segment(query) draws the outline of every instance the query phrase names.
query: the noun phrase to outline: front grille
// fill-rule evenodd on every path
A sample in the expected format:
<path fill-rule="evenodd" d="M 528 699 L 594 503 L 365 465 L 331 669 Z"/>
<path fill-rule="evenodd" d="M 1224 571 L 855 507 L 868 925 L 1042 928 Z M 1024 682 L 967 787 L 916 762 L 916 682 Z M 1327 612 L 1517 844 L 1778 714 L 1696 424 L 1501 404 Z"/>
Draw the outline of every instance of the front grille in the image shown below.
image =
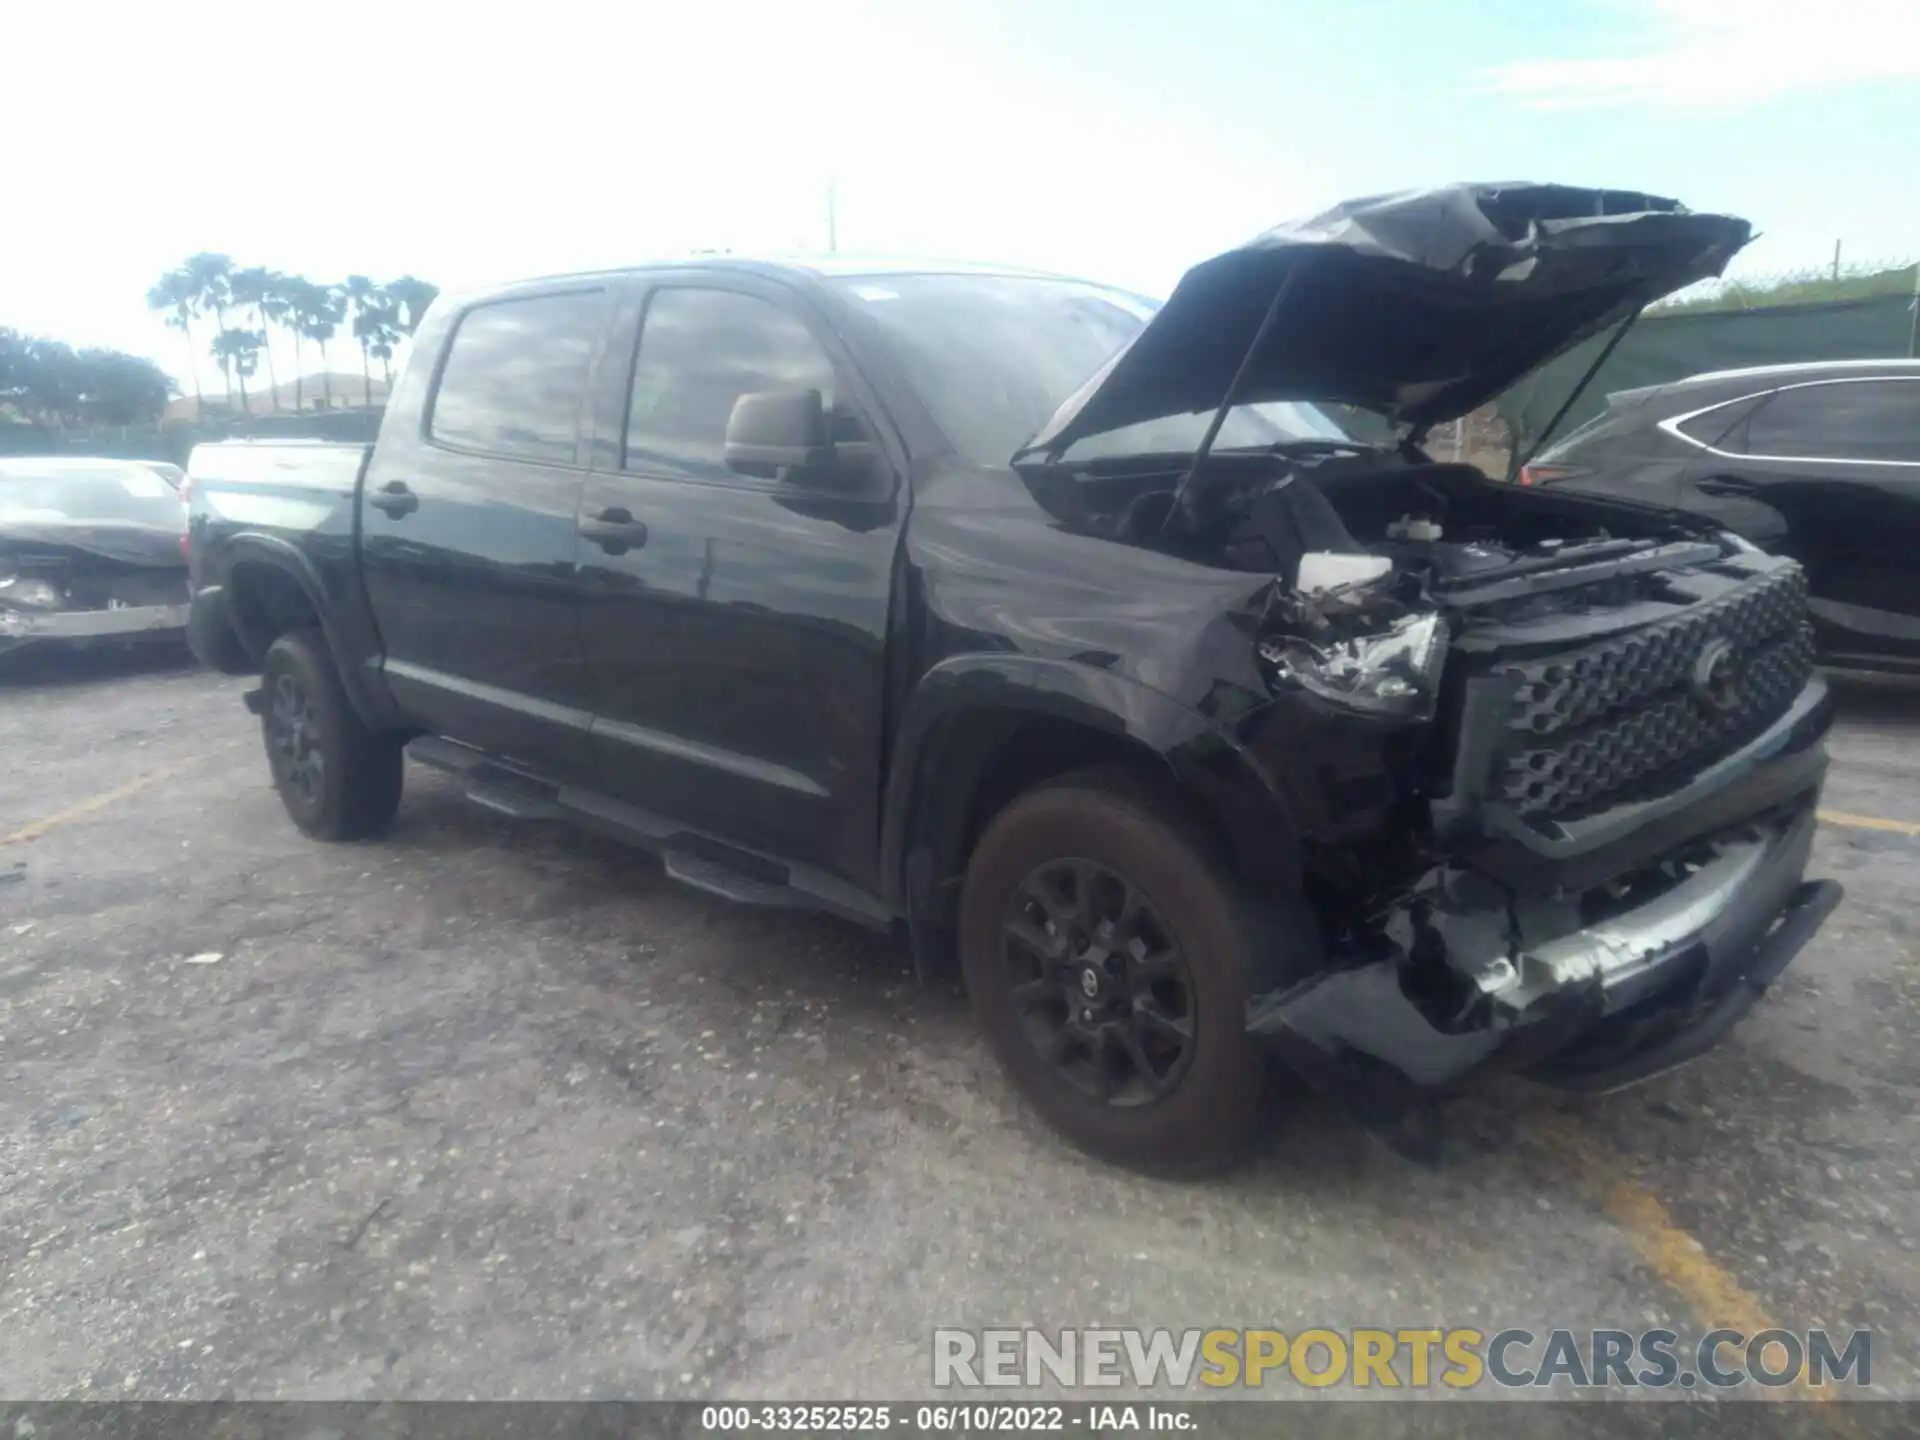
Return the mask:
<path fill-rule="evenodd" d="M 1516 685 L 1507 724 L 1512 737 L 1495 772 L 1495 792 L 1525 818 L 1571 818 L 1581 812 L 1657 792 L 1686 770 L 1708 763 L 1749 740 L 1778 718 L 1807 681 L 1813 666 L 1812 632 L 1806 617 L 1806 581 L 1796 565 L 1761 576 L 1669 620 L 1571 655 L 1498 667 Z M 1708 649 L 1722 643 L 1730 649 L 1712 687 L 1695 673 Z"/>

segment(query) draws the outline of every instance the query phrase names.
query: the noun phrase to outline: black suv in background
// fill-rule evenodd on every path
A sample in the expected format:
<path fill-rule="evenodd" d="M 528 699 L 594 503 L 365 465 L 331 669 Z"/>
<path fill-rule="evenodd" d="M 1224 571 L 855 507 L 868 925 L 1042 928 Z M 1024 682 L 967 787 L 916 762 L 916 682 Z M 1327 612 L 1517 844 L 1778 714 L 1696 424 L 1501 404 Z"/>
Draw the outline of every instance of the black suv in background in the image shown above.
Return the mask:
<path fill-rule="evenodd" d="M 452 772 L 474 800 L 515 816 L 568 818 L 655 847 L 671 877 L 745 903 L 814 906 L 904 934 L 923 973 L 958 964 L 988 1039 L 1035 1106 L 1079 1144 L 1128 1163 L 1187 1170 L 1229 1157 L 1258 1125 L 1271 1053 L 1385 1124 L 1433 1095 L 1515 1066 L 1566 1085 L 1612 1086 L 1677 1063 L 1715 1043 L 1795 955 L 1840 897 L 1832 882 L 1805 882 L 1831 702 L 1812 666 L 1801 571 L 1671 510 L 1504 484 L 1423 454 L 1420 436 L 1663 293 L 1719 270 L 1749 235 L 1745 222 L 1622 192 L 1496 185 L 1371 198 L 1271 232 L 1191 270 L 1165 306 L 1064 277 L 958 267 L 708 261 L 534 280 L 436 303 L 372 445 L 202 445 L 191 459 L 191 640 L 209 663 L 263 676 L 250 696 L 279 795 L 297 826 L 328 841 L 376 834 L 396 815 L 406 755 Z M 1345 435 L 1314 402 L 1368 406 L 1400 432 L 1386 447 Z"/>
<path fill-rule="evenodd" d="M 1820 658 L 1838 666 L 1920 674 L 1920 359 L 1817 362 L 1722 371 L 1609 395 L 1605 412 L 1523 467 L 1522 482 L 1683 508 L 1769 551 L 1792 556 L 1806 569 Z"/>

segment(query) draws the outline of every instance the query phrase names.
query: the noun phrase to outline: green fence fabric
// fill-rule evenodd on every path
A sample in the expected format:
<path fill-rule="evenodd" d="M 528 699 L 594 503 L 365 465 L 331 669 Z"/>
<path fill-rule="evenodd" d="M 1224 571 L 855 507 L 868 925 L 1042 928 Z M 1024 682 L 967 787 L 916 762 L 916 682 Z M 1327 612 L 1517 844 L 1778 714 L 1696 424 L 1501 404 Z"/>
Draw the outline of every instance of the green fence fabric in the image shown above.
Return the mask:
<path fill-rule="evenodd" d="M 1554 433 L 1561 436 L 1603 411 L 1608 393 L 1670 382 L 1703 372 L 1802 361 L 1904 357 L 1910 353 L 1914 322 L 1913 297 L 1893 295 L 1858 300 L 1729 311 L 1641 316 Z M 1604 335 L 1595 337 L 1531 375 L 1496 400 L 1495 407 L 1524 454 L 1607 342 Z"/>

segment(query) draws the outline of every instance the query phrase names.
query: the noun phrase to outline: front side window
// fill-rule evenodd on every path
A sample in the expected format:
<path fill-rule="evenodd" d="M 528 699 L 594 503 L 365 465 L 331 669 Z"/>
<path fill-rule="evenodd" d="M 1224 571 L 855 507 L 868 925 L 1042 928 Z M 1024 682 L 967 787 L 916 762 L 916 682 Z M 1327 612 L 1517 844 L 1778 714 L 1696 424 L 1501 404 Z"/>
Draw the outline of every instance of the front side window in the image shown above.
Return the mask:
<path fill-rule="evenodd" d="M 905 377 L 924 400 L 944 435 L 964 458 L 985 466 L 1004 465 L 1102 365 L 1140 333 L 1155 309 L 1152 301 L 1089 283 L 1041 277 L 928 273 L 848 278 L 834 283 L 878 329 Z M 1282 401 L 1235 407 L 1218 437 L 1216 448 L 1260 446 L 1301 439 L 1341 440 L 1349 437 L 1324 411 L 1308 403 Z M 1210 413 L 1171 415 L 1084 437 L 1069 448 L 1075 460 L 1195 449 L 1210 420 Z"/>
<path fill-rule="evenodd" d="M 564 465 L 575 460 L 578 423 L 591 358 L 605 320 L 605 300 L 602 292 L 575 292 L 491 302 L 472 309 L 460 319 L 445 362 L 431 412 L 430 433 L 434 440 L 459 448 Z"/>
<path fill-rule="evenodd" d="M 818 390 L 830 414 L 835 410 L 834 371 L 827 354 L 799 317 L 771 302 L 742 292 L 674 286 L 657 291 L 648 301 L 639 338 L 630 399 L 623 468 L 630 470 L 663 470 L 708 478 L 730 478 L 724 463 L 724 440 L 734 403 L 742 394 L 780 390 Z"/>
<path fill-rule="evenodd" d="M 1773 393 L 1753 414 L 1746 427 L 1746 453 L 1755 457 L 1896 461 L 1920 464 L 1920 380 L 1852 380 L 1798 386 Z"/>

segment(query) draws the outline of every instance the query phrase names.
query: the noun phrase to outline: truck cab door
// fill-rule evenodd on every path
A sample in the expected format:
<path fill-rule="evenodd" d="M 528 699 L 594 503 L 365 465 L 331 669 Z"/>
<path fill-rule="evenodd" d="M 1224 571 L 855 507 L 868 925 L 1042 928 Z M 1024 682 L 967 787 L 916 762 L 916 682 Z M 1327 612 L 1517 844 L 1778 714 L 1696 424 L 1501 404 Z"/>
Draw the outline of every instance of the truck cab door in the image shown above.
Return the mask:
<path fill-rule="evenodd" d="M 597 696 L 592 736 L 600 780 L 616 797 L 722 840 L 813 866 L 870 889 L 875 887 L 888 617 L 904 507 L 898 469 L 875 439 L 874 407 L 837 340 L 785 286 L 753 277 L 705 272 L 662 276 L 635 293 L 626 375 L 616 394 L 622 442 L 605 448 L 580 503 L 584 642 Z M 837 472 L 812 484 L 729 470 L 721 453 L 732 404 L 743 392 L 820 389 L 839 441 Z"/>
<path fill-rule="evenodd" d="M 557 778 L 577 774 L 587 765 L 592 698 L 579 631 L 576 512 L 588 469 L 582 422 L 592 373 L 604 350 L 614 308 L 606 288 L 576 287 L 483 301 L 455 314 L 429 337 L 392 405 L 364 482 L 361 509 L 363 574 L 382 643 L 385 678 L 406 717 L 424 728 Z"/>

